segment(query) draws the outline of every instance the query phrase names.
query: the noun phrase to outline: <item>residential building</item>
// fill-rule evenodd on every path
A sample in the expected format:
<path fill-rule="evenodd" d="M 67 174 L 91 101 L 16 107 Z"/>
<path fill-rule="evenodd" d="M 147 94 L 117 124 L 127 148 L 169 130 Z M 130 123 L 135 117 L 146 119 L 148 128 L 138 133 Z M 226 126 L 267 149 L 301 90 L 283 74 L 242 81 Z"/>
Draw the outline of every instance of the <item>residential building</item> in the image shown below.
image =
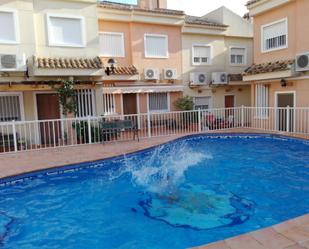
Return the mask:
<path fill-rule="evenodd" d="M 183 65 L 183 78 L 185 86 L 185 94 L 193 97 L 196 109 L 234 107 L 243 105 L 247 106 L 251 105 L 250 84 L 243 82 L 241 74 L 246 68 L 252 64 L 253 36 L 253 28 L 251 22 L 242 18 L 225 7 L 222 7 L 201 17 L 187 16 L 182 31 Z"/>
<path fill-rule="evenodd" d="M 308 12 L 309 6 L 309 1 L 305 0 L 252 0 L 247 3 L 250 15 L 254 21 L 254 64 L 244 72 L 244 81 L 252 83 L 252 106 L 261 107 L 309 107 L 309 38 L 306 26 L 309 20 Z M 257 118 L 269 118 L 269 113 L 264 111 L 257 114 Z M 287 129 L 283 126 L 278 129 Z M 283 113 L 279 115 L 287 115 L 287 113 Z"/>
<path fill-rule="evenodd" d="M 78 100 L 77 116 L 96 115 L 96 83 L 100 82 L 103 74 L 103 65 L 98 57 L 99 51 L 99 42 L 96 4 L 96 0 L 81 0 L 77 1 L 61 0 L 42 0 L 38 1 L 22 0 L 9 0 L 0 2 L 0 104 L 0 121 L 11 121 L 51 119 L 55 119 L 63 117 L 55 89 L 60 80 L 74 79 Z"/>
<path fill-rule="evenodd" d="M 182 65 L 181 29 L 184 22 L 184 12 L 166 9 L 166 0 L 155 1 L 149 0 L 140 0 L 137 5 L 132 5 L 113 3 L 103 1 L 98 4 L 99 32 L 100 38 L 100 55 L 105 64 L 112 70 L 103 79 L 104 107 L 104 114 L 134 114 L 152 112 L 165 112 L 177 110 L 174 104 L 177 99 L 183 95 Z M 112 68 L 110 61 L 116 62 L 115 69 Z"/>

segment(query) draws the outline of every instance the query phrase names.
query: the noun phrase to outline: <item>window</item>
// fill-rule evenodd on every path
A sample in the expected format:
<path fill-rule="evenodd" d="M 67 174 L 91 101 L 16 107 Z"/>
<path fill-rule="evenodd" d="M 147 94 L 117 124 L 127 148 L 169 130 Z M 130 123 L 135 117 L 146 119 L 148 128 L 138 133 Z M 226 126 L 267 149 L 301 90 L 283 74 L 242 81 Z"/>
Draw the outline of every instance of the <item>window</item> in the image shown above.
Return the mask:
<path fill-rule="evenodd" d="M 144 38 L 145 52 L 145 57 L 148 58 L 168 58 L 168 36 L 164 35 L 160 35 L 146 34 Z"/>
<path fill-rule="evenodd" d="M 168 93 L 150 93 L 149 96 L 149 111 L 152 112 L 165 112 L 169 111 L 169 100 Z"/>
<path fill-rule="evenodd" d="M 76 116 L 78 117 L 82 117 L 95 116 L 96 112 L 95 111 L 95 93 L 93 89 L 83 89 L 79 90 L 76 90 L 76 111 L 77 109 Z"/>
<path fill-rule="evenodd" d="M 83 17 L 64 16 L 56 15 L 47 15 L 48 29 L 48 37 L 50 46 L 64 46 L 77 47 L 81 47 L 85 46 L 85 40 L 84 36 L 85 32 L 84 27 L 84 21 Z"/>
<path fill-rule="evenodd" d="M 17 12 L 13 10 L 0 10 L 0 43 L 13 44 L 18 42 L 18 27 Z"/>
<path fill-rule="evenodd" d="M 104 33 L 100 33 L 100 54 L 101 56 L 110 57 L 125 57 L 124 38 L 124 34 L 122 33 L 112 33 L 102 32 Z"/>
<path fill-rule="evenodd" d="M 233 65 L 245 65 L 246 63 L 246 50 L 245 48 L 237 47 L 233 47 L 231 48 L 230 49 L 230 64 Z"/>
<path fill-rule="evenodd" d="M 195 97 L 194 100 L 194 106 L 195 110 L 199 110 L 200 109 L 202 110 L 211 109 L 211 97 Z"/>
<path fill-rule="evenodd" d="M 281 49 L 286 48 L 287 48 L 288 40 L 287 35 L 288 37 L 288 23 L 287 19 L 285 19 L 269 24 L 262 26 L 262 51 L 264 52 Z"/>
<path fill-rule="evenodd" d="M 1 94 L 0 92 L 0 122 L 7 122 L 15 120 L 16 121 L 21 121 L 23 118 L 23 109 L 22 98 L 22 94 Z"/>
<path fill-rule="evenodd" d="M 104 115 L 108 115 L 117 113 L 116 112 L 115 105 L 115 96 L 112 94 L 103 94 L 103 107 Z"/>
<path fill-rule="evenodd" d="M 266 107 L 269 107 L 269 90 L 268 86 L 260 84 L 257 84 L 256 87 L 256 93 L 255 98 L 257 110 L 256 116 L 260 118 L 264 118 L 268 117 L 268 108 Z"/>
<path fill-rule="evenodd" d="M 192 57 L 193 55 L 192 62 L 193 60 L 193 65 L 207 65 L 211 64 L 211 47 L 207 45 L 193 45 L 192 52 Z"/>

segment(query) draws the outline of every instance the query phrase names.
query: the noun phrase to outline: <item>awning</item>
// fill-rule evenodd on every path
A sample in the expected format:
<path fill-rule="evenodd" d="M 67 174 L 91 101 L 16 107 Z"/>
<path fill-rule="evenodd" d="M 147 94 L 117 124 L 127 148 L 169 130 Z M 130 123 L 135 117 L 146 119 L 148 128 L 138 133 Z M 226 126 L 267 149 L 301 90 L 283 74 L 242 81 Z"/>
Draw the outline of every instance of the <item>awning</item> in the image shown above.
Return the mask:
<path fill-rule="evenodd" d="M 183 92 L 184 90 L 184 86 L 182 85 L 174 85 L 170 86 L 133 86 L 113 87 L 103 87 L 103 93 L 112 94 L 120 94 L 139 93 L 151 93 L 170 92 Z"/>

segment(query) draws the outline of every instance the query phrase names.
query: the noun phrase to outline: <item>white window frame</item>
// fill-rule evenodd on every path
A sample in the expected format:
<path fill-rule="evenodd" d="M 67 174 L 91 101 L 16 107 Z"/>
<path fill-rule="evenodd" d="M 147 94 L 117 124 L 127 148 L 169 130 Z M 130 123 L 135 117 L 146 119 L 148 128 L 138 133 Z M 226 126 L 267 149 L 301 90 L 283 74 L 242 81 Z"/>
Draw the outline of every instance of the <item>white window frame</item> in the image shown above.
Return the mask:
<path fill-rule="evenodd" d="M 14 22 L 15 36 L 15 41 L 11 41 L 3 40 L 0 39 L 0 44 L 19 44 L 20 42 L 20 36 L 19 21 L 18 14 L 17 10 L 14 9 L 0 8 L 0 12 L 5 12 L 14 14 L 13 15 Z"/>
<path fill-rule="evenodd" d="M 147 109 L 148 113 L 165 113 L 170 112 L 170 92 L 151 92 L 153 93 L 148 93 L 147 96 Z M 150 107 L 150 96 L 148 95 L 153 94 L 161 94 L 159 93 L 163 94 L 167 94 L 167 107 L 169 107 L 165 110 L 152 110 L 151 112 Z"/>
<path fill-rule="evenodd" d="M 76 15 L 62 14 L 48 13 L 46 14 L 47 22 L 47 32 L 48 44 L 49 46 L 58 47 L 77 47 L 83 48 L 81 47 L 86 47 L 86 36 L 85 17 L 83 16 Z M 50 19 L 54 17 L 55 18 L 59 18 L 76 19 L 81 21 L 81 30 L 82 44 L 78 45 L 79 44 L 67 44 L 57 43 L 51 42 L 52 33 L 51 28 L 51 23 Z"/>
<path fill-rule="evenodd" d="M 104 34 L 117 35 L 121 36 L 122 42 L 121 55 L 117 55 L 103 54 L 100 53 L 100 56 L 105 57 L 109 57 L 124 58 L 125 56 L 125 46 L 124 33 L 122 32 L 99 32 L 99 35 Z"/>
<path fill-rule="evenodd" d="M 116 98 L 115 94 L 111 93 L 104 93 L 103 91 L 103 112 L 104 110 L 103 115 L 109 116 L 107 115 L 113 115 L 117 114 L 116 109 Z M 107 100 L 106 101 L 106 96 L 109 99 Z M 110 110 L 111 111 L 106 111 L 106 110 Z M 121 94 L 121 98 L 122 100 L 122 96 Z M 122 110 L 122 114 L 123 116 L 123 112 Z M 123 109 L 123 106 L 122 107 Z"/>
<path fill-rule="evenodd" d="M 165 59 L 169 58 L 169 42 L 168 35 L 160 34 L 155 34 L 145 33 L 144 36 L 144 52 L 145 58 L 150 58 Z M 146 40 L 148 36 L 151 37 L 156 37 L 165 38 L 166 51 L 166 55 L 164 56 L 156 56 L 148 55 L 147 52 L 147 45 Z"/>
<path fill-rule="evenodd" d="M 229 49 L 229 62 L 230 66 L 243 66 L 247 65 L 247 47 L 245 46 L 230 46 Z M 245 50 L 244 55 L 244 59 L 243 63 L 240 64 L 236 63 L 232 63 L 231 59 L 232 53 L 232 49 L 235 49 L 233 48 L 238 49 L 243 49 Z"/>
<path fill-rule="evenodd" d="M 212 45 L 208 44 L 192 44 L 191 54 L 192 56 L 191 55 L 192 65 L 195 66 L 203 66 L 212 65 L 212 60 L 213 50 Z M 198 63 L 194 62 L 194 47 L 209 47 L 210 51 L 210 53 L 209 62 L 205 63 L 202 62 Z"/>
<path fill-rule="evenodd" d="M 288 26 L 288 19 L 286 16 L 285 18 L 269 23 L 263 25 L 262 24 L 260 33 L 261 35 L 261 51 L 262 53 L 266 53 L 270 52 L 284 49 L 288 48 L 288 42 L 289 38 L 288 35 L 289 31 Z M 264 28 L 280 23 L 281 22 L 285 22 L 287 32 L 286 37 L 286 45 L 281 47 L 270 49 L 265 49 L 264 45 Z"/>
<path fill-rule="evenodd" d="M 19 97 L 20 113 L 21 117 L 21 121 L 24 121 L 25 119 L 24 101 L 23 97 L 23 93 L 21 92 L 0 92 L 0 96 L 17 96 Z M 2 123 L 0 120 L 0 124 Z M 9 122 L 11 122 L 10 120 Z M 4 121 L 3 123 L 5 123 Z"/>
<path fill-rule="evenodd" d="M 90 117 L 88 116 L 95 117 L 96 115 L 96 107 L 95 102 L 96 104 L 95 93 L 95 89 L 89 88 L 87 89 L 76 89 L 76 101 L 77 103 L 76 108 L 77 106 L 76 114 L 75 116 L 79 118 Z M 92 115 L 90 115 L 89 110 L 90 108 L 92 111 Z M 87 113 L 88 111 L 88 115 L 78 115 Z"/>
<path fill-rule="evenodd" d="M 269 109 L 270 93 L 270 89 L 269 85 L 261 84 L 256 84 L 255 87 L 255 106 L 256 108 L 255 119 L 268 119 L 269 117 Z M 257 86 L 259 85 L 263 85 L 267 90 L 267 94 L 265 96 L 265 100 L 268 104 L 268 106 L 258 106 L 258 102 L 261 101 L 261 97 L 258 97 L 257 94 Z M 262 109 L 265 108 L 265 110 Z"/>
<path fill-rule="evenodd" d="M 209 105 L 207 110 L 209 110 L 213 109 L 213 97 L 208 95 L 209 96 L 195 96 L 193 100 L 195 101 L 193 101 L 194 103 L 194 109 L 197 110 L 199 109 L 196 109 L 196 99 L 199 98 L 208 98 L 209 100 Z"/>

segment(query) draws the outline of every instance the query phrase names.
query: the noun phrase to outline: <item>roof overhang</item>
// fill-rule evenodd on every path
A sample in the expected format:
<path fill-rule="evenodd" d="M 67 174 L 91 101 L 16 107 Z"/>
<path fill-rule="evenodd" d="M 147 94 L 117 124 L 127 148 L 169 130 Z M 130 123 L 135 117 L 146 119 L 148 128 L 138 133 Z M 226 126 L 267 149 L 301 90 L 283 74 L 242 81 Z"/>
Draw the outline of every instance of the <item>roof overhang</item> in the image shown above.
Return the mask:
<path fill-rule="evenodd" d="M 243 81 L 247 82 L 248 81 L 252 81 L 269 80 L 280 79 L 284 78 L 288 78 L 296 76 L 294 70 L 290 69 L 290 70 L 281 71 L 277 72 L 273 72 L 250 75 L 244 75 L 243 77 Z"/>
<path fill-rule="evenodd" d="M 90 77 L 103 77 L 104 73 L 104 69 L 42 69 L 33 67 L 32 69 L 29 69 L 29 76 L 38 77 L 43 76 L 48 77 L 61 76 L 65 77 L 65 76 Z"/>
<path fill-rule="evenodd" d="M 183 92 L 184 90 L 184 86 L 182 85 L 170 85 L 166 86 L 131 86 L 111 87 L 103 87 L 103 93 L 114 94 L 120 94 L 139 93 L 151 93 L 170 92 Z"/>
<path fill-rule="evenodd" d="M 213 26 L 203 25 L 189 24 L 185 24 L 182 28 L 182 33 L 185 34 L 190 34 L 215 35 L 224 35 L 226 30 L 227 30 L 226 28 Z"/>
<path fill-rule="evenodd" d="M 116 9 L 103 8 L 99 6 L 98 5 L 97 10 L 99 20 L 107 21 L 126 22 L 132 22 L 143 23 L 156 24 L 176 26 L 180 26 L 184 25 L 185 15 L 170 15 L 162 13 L 158 13 L 142 11 L 134 10 L 130 11 L 126 10 Z"/>
<path fill-rule="evenodd" d="M 254 16 L 258 15 L 265 12 L 278 7 L 282 5 L 287 4 L 296 0 L 262 0 L 255 3 L 251 4 L 247 6 L 249 10 L 249 15 L 253 17 Z"/>
<path fill-rule="evenodd" d="M 106 81 L 136 81 L 140 80 L 140 79 L 139 75 L 108 75 L 110 76 L 106 75 L 105 75 L 103 80 Z"/>

